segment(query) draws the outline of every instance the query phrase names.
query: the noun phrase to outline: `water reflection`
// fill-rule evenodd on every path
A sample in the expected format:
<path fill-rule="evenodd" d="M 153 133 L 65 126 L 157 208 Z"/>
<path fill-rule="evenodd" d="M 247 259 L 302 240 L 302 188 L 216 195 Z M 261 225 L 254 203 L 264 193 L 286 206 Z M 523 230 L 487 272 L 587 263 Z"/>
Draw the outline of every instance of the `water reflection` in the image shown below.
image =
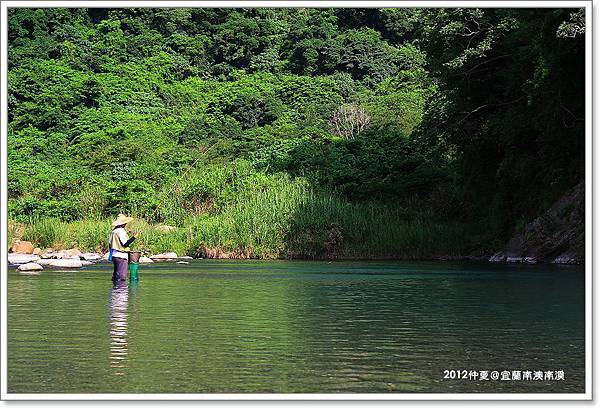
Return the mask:
<path fill-rule="evenodd" d="M 110 290 L 109 308 L 110 310 L 110 325 L 109 329 L 110 339 L 110 365 L 115 370 L 114 375 L 123 375 L 127 360 L 128 348 L 127 338 L 128 322 L 128 304 L 129 296 L 128 287 L 126 282 L 121 281 L 116 283 Z"/>

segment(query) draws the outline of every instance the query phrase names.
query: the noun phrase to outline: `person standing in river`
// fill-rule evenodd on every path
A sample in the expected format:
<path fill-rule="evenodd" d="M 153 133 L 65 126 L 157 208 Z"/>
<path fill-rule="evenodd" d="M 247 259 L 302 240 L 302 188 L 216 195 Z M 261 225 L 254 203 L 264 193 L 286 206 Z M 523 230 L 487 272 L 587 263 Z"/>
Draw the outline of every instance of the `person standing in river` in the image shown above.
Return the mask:
<path fill-rule="evenodd" d="M 112 224 L 113 229 L 111 231 L 109 235 L 109 249 L 110 253 L 109 258 L 112 260 L 114 268 L 112 278 L 113 282 L 124 281 L 127 279 L 129 253 L 129 247 L 139 234 L 139 232 L 131 235 L 134 235 L 130 238 L 125 228 L 126 225 L 134 219 L 123 214 L 119 214 L 117 218 Z"/>

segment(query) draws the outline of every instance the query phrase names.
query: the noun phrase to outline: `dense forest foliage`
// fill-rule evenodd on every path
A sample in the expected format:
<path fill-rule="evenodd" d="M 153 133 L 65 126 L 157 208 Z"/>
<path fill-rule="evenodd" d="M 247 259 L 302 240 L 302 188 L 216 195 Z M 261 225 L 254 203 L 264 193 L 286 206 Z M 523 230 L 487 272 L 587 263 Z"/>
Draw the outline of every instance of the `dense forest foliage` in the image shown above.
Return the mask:
<path fill-rule="evenodd" d="M 584 176 L 584 119 L 585 55 L 583 9 L 152 9 L 17 8 L 9 12 L 9 152 L 9 215 L 12 220 L 28 223 L 49 219 L 79 223 L 130 213 L 150 223 L 166 223 L 178 227 L 175 238 L 153 237 L 154 248 L 165 249 L 180 241 L 179 251 L 198 254 L 210 247 L 262 257 L 297 256 L 359 256 L 422 257 L 483 251 L 503 241 L 525 222 L 538 215 Z"/>

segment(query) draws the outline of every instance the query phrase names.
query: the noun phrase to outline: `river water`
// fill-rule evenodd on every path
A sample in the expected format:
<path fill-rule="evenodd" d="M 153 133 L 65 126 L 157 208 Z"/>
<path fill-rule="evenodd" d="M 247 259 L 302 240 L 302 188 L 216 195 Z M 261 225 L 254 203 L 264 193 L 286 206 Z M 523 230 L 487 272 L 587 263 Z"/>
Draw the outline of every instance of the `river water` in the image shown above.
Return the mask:
<path fill-rule="evenodd" d="M 43 270 L 39 276 L 23 275 L 12 269 L 8 275 L 8 391 L 12 393 L 234 393 L 275 392 L 280 393 L 469 392 L 585 392 L 585 330 L 584 271 L 578 267 L 520 266 L 440 262 L 319 262 L 198 260 L 186 265 L 166 263 L 140 267 L 140 282 L 113 288 L 109 264 L 73 271 Z M 464 371 L 510 371 L 552 373 L 554 377 L 532 380 L 457 379 Z"/>

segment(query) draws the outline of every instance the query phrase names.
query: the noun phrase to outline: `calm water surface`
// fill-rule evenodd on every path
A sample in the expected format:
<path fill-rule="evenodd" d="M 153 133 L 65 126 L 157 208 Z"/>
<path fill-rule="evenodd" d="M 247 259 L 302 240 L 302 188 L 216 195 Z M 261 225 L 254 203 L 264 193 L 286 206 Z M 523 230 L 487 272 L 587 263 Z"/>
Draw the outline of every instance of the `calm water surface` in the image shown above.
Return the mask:
<path fill-rule="evenodd" d="M 140 282 L 113 288 L 109 264 L 75 271 L 44 270 L 39 276 L 27 276 L 10 269 L 8 280 L 8 391 L 15 393 L 151 392 L 155 393 L 286 392 L 584 392 L 584 271 L 578 268 L 473 264 L 382 262 L 320 262 L 200 261 L 188 265 L 162 264 L 140 267 Z M 491 381 L 444 379 L 444 370 L 564 370 L 565 381 Z"/>

